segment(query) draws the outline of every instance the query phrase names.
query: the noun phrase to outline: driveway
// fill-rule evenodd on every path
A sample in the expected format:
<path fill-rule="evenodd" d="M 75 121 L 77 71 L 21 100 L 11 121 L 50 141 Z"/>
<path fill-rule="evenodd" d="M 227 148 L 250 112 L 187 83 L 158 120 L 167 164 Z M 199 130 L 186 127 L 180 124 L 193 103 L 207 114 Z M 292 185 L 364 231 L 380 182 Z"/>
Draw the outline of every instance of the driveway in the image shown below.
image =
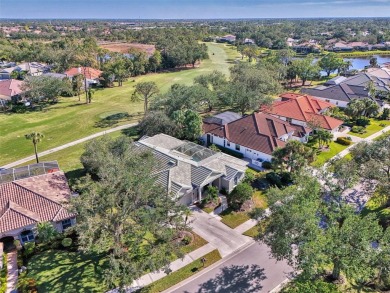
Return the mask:
<path fill-rule="evenodd" d="M 191 207 L 192 213 L 190 226 L 192 227 L 194 232 L 206 240 L 212 245 L 219 250 L 222 257 L 224 257 L 232 253 L 244 245 L 250 242 L 254 242 L 252 238 L 242 235 L 236 231 L 230 228 L 221 222 L 214 216 L 204 212 L 200 209 L 196 207 Z"/>
<path fill-rule="evenodd" d="M 217 263 L 217 266 L 212 266 L 201 272 L 194 278 L 184 281 L 176 286 L 169 289 L 163 292 L 186 293 L 230 293 L 269 292 L 288 278 L 294 270 L 284 261 L 277 261 L 269 256 L 270 249 L 265 245 L 256 242 L 240 252 Z"/>

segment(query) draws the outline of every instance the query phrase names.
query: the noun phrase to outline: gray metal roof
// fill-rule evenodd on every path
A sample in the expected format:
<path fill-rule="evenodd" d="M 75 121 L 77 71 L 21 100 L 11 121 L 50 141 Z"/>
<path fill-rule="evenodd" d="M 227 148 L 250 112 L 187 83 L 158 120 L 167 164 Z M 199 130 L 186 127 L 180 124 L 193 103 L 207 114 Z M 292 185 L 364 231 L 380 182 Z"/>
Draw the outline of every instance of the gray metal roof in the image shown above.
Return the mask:
<path fill-rule="evenodd" d="M 219 114 L 215 115 L 211 117 L 205 118 L 204 121 L 208 123 L 213 123 L 223 125 L 225 125 L 229 123 L 237 120 L 243 117 L 239 114 L 234 112 L 227 111 Z"/>

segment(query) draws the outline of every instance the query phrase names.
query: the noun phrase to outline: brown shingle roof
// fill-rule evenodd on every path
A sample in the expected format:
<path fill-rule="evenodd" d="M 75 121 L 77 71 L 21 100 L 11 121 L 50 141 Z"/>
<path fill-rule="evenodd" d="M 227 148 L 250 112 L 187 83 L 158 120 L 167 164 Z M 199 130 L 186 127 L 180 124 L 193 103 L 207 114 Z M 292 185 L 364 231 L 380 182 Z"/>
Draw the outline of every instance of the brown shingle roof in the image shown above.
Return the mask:
<path fill-rule="evenodd" d="M 280 139 L 281 136 L 294 131 L 294 127 L 289 123 L 262 112 L 257 112 L 222 126 L 217 124 L 210 124 L 206 122 L 203 125 L 203 129 L 205 133 L 210 133 L 227 139 L 231 142 L 238 144 L 263 153 L 271 155 L 274 150 L 278 147 L 283 147 L 286 143 Z"/>
<path fill-rule="evenodd" d="M 71 193 L 64 174 L 60 171 L 46 174 L 0 184 L 0 233 L 2 233 L 42 221 L 59 221 L 75 216 L 64 209 L 63 204 L 68 200 Z"/>

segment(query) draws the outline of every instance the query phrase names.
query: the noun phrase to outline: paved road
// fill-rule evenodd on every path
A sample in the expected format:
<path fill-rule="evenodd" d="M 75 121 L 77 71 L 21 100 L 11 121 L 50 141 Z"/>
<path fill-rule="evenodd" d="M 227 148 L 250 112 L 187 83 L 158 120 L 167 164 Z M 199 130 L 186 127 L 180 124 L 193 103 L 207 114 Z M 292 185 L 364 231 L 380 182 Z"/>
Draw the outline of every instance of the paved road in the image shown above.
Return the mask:
<path fill-rule="evenodd" d="M 200 272 L 198 276 L 178 284 L 178 285 L 163 292 L 186 293 L 232 293 L 241 292 L 239 293 L 269 292 L 288 278 L 293 271 L 291 267 L 284 261 L 279 262 L 269 256 L 269 249 L 266 245 L 255 242 L 237 254 L 222 260 L 214 265 Z"/>
<path fill-rule="evenodd" d="M 241 234 L 222 223 L 214 216 L 204 212 L 200 209 L 196 207 L 191 207 L 192 213 L 190 226 L 191 226 L 194 232 L 203 238 L 216 248 L 217 248 L 220 253 L 222 257 L 224 257 L 232 253 L 244 245 L 250 242 L 254 242 L 252 238 L 242 235 Z"/>
<path fill-rule="evenodd" d="M 116 127 L 103 131 L 94 134 L 72 142 L 67 143 L 58 147 L 51 149 L 38 153 L 39 157 L 41 157 L 67 148 L 87 141 L 106 134 L 136 126 L 139 123 L 130 123 L 132 124 L 127 124 Z M 5 169 L 12 168 L 16 166 L 20 165 L 35 159 L 35 155 L 33 155 L 14 162 L 0 167 L 0 169 Z"/>

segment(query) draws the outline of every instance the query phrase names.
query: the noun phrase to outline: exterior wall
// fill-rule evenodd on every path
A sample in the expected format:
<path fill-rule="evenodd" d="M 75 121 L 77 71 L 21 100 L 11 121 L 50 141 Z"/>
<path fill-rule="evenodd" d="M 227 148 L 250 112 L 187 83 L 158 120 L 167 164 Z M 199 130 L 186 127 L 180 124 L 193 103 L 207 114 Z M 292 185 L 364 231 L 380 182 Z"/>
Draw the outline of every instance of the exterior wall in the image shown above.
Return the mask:
<path fill-rule="evenodd" d="M 334 99 L 327 99 L 322 97 L 314 96 L 315 97 L 324 101 L 328 102 L 341 108 L 346 108 L 348 104 L 348 102 L 336 100 Z"/>
<path fill-rule="evenodd" d="M 210 143 L 224 147 L 233 151 L 239 152 L 239 153 L 243 154 L 245 158 L 254 159 L 260 159 L 264 161 L 271 161 L 272 157 L 273 156 L 251 149 L 240 145 L 240 150 L 236 150 L 236 144 L 232 142 L 229 142 L 227 139 L 223 138 L 210 134 Z M 207 134 L 206 134 L 202 136 L 202 139 L 207 142 Z"/>
<path fill-rule="evenodd" d="M 62 227 L 62 221 L 58 221 L 60 222 L 53 222 L 53 224 L 57 231 L 62 232 L 64 231 Z M 76 223 L 76 218 L 71 218 L 71 224 L 73 227 Z"/>

